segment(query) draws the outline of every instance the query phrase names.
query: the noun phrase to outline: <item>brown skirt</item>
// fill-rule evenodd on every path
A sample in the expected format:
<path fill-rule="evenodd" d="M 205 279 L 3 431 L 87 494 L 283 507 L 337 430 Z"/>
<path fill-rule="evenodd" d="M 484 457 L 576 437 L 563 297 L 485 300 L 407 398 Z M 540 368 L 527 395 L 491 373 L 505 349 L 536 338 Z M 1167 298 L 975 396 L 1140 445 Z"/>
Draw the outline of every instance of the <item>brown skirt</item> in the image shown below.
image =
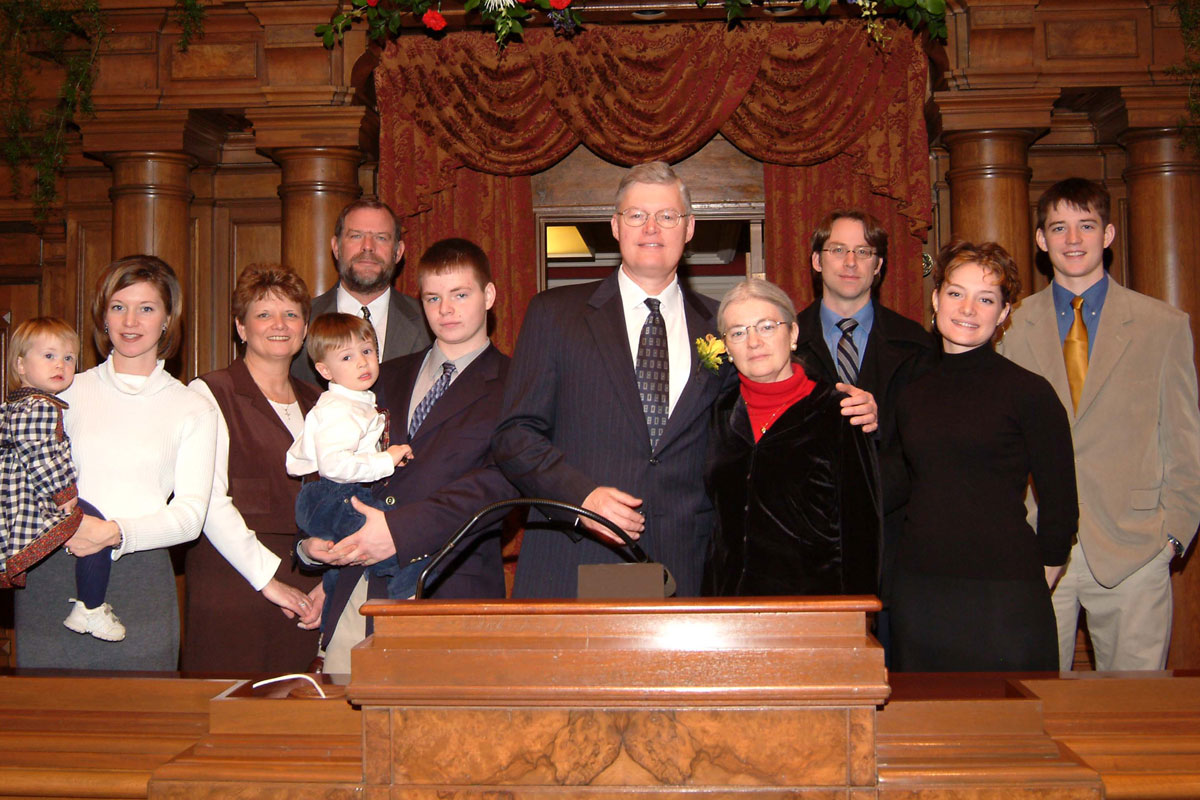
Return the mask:
<path fill-rule="evenodd" d="M 185 561 L 186 605 L 180 670 L 192 672 L 246 672 L 280 674 L 305 671 L 317 652 L 320 631 L 303 631 L 277 607 L 258 592 L 221 556 L 204 535 L 187 550 Z M 320 575 L 298 571 L 293 565 L 294 534 L 259 533 L 258 540 L 283 560 L 275 577 L 306 592 L 320 581 Z"/>

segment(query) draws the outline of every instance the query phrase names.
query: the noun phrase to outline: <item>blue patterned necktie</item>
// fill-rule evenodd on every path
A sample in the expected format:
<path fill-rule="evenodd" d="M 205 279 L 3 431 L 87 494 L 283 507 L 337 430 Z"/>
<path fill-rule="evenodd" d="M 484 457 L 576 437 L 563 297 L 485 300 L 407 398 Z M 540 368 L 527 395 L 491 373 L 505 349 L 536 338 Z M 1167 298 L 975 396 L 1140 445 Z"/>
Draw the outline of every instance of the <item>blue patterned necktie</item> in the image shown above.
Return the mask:
<path fill-rule="evenodd" d="M 837 372 L 842 382 L 853 385 L 857 384 L 859 369 L 859 354 L 857 348 L 852 339 L 852 334 L 859 324 L 856 320 L 849 318 L 843 318 L 836 323 L 842 334 L 837 346 Z"/>
<path fill-rule="evenodd" d="M 434 405 L 442 396 L 449 386 L 456 367 L 452 362 L 448 361 L 442 364 L 443 373 L 430 389 L 418 405 L 413 413 L 408 430 L 408 436 L 410 440 L 426 418 Z"/>
<path fill-rule="evenodd" d="M 651 450 L 656 448 L 667 424 L 669 399 L 669 361 L 665 323 L 660 311 L 661 301 L 648 297 L 645 301 L 650 310 L 640 334 L 636 367 L 637 384 L 649 432 Z"/>

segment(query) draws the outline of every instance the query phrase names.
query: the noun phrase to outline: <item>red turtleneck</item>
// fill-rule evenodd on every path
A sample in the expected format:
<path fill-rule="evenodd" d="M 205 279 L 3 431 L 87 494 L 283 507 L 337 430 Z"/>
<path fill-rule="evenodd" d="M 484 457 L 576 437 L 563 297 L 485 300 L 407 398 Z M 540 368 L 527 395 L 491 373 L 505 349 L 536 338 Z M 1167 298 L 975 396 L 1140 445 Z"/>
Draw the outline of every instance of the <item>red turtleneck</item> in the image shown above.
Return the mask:
<path fill-rule="evenodd" d="M 739 374 L 742 396 L 746 404 L 751 425 L 756 443 L 784 411 L 811 393 L 815 387 L 815 382 L 808 378 L 800 365 L 792 362 L 793 373 L 789 378 L 776 382 L 757 382 Z"/>

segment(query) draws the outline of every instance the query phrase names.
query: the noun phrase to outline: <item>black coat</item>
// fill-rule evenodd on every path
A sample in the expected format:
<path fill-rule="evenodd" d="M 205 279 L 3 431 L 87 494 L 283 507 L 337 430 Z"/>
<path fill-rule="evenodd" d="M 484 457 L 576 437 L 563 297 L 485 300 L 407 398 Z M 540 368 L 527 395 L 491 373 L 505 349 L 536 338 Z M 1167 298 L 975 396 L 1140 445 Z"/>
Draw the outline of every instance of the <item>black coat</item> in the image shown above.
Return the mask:
<path fill-rule="evenodd" d="M 936 362 L 937 350 L 933 336 L 920 325 L 872 300 L 875 318 L 863 357 L 859 375 L 859 387 L 874 394 L 879 410 L 879 429 L 874 435 L 880 455 L 881 491 L 885 513 L 881 596 L 887 604 L 895 554 L 904 524 L 904 504 L 907 499 L 907 479 L 897 434 L 896 409 L 899 398 L 908 384 L 928 371 Z M 811 377 L 835 383 L 838 379 L 832 356 L 822 336 L 819 298 L 798 314 L 799 339 L 796 353 Z"/>
<path fill-rule="evenodd" d="M 813 392 L 786 410 L 756 444 L 740 386 L 733 386 L 716 401 L 711 425 L 705 483 L 717 511 L 717 525 L 705 573 L 705 595 L 722 596 L 877 594 L 882 525 L 878 472 L 873 443 L 840 413 L 841 394 L 819 379 Z"/>

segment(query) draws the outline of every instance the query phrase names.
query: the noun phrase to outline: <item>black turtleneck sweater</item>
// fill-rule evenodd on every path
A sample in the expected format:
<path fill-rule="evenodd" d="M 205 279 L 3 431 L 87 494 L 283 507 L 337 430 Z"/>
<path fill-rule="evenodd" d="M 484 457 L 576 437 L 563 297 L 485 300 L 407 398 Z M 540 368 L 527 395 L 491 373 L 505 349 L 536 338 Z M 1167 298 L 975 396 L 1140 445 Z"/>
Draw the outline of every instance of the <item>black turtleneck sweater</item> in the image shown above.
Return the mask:
<path fill-rule="evenodd" d="M 960 354 L 943 354 L 939 365 L 909 386 L 898 403 L 898 427 L 911 484 L 906 522 L 897 557 L 899 567 L 907 572 L 985 579 L 1031 579 L 1043 577 L 1043 567 L 1064 564 L 1078 523 L 1078 505 L 1072 441 L 1066 412 L 1048 381 L 1011 362 L 985 346 Z M 1024 496 L 1031 475 L 1038 500 L 1037 535 L 1027 523 Z"/>

